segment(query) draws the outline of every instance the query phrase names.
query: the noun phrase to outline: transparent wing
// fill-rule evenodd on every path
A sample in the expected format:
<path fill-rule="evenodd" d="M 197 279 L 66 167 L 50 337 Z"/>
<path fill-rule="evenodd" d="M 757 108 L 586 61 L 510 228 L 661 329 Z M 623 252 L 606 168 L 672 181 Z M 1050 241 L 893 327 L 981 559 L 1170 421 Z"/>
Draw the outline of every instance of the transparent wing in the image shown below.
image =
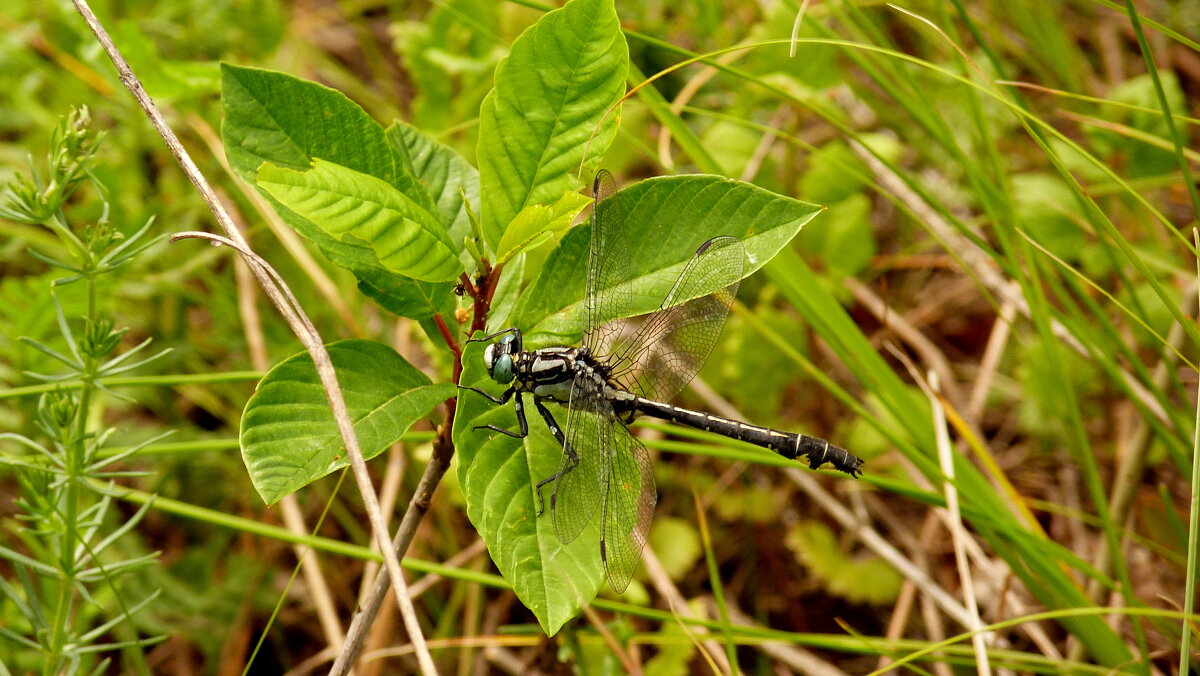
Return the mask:
<path fill-rule="evenodd" d="M 619 420 L 610 417 L 605 434 L 611 455 L 607 464 L 608 476 L 601 483 L 602 498 L 601 553 L 610 587 L 619 594 L 626 589 L 639 562 L 641 552 L 646 543 L 657 498 L 655 481 L 648 451 Z"/>
<path fill-rule="evenodd" d="M 720 335 L 735 297 L 745 266 L 745 252 L 742 242 L 734 237 L 719 236 L 702 244 L 686 266 L 658 310 L 644 317 L 634 331 L 611 348 L 606 360 L 612 370 L 611 377 L 630 391 L 658 401 L 670 400 L 692 379 L 707 360 Z"/>
<path fill-rule="evenodd" d="M 622 325 L 620 321 L 604 323 L 606 318 L 627 316 L 632 303 L 631 289 L 622 283 L 628 278 L 628 251 L 621 207 L 613 178 L 607 171 L 600 170 L 593 180 L 592 193 L 594 200 L 588 272 L 584 300 L 583 344 L 593 355 L 606 353 Z"/>
<path fill-rule="evenodd" d="M 609 423 L 594 411 L 597 396 L 593 384 L 586 379 L 577 378 L 572 386 L 565 430 L 566 447 L 557 473 L 551 503 L 552 517 L 556 534 L 561 542 L 568 543 L 574 540 L 592 518 L 601 501 L 601 483 L 608 470 L 602 466 L 602 459 L 608 455 L 606 429 Z"/>

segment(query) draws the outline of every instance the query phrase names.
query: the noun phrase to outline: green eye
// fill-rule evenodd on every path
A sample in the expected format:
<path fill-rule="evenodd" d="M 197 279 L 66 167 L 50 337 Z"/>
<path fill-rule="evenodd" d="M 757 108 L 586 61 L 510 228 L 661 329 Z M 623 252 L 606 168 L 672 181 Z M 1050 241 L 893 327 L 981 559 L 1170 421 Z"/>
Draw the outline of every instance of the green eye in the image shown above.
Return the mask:
<path fill-rule="evenodd" d="M 511 356 L 507 354 L 502 354 L 495 361 L 491 374 L 494 380 L 502 384 L 506 384 L 512 381 L 514 376 L 513 371 L 513 362 Z"/>

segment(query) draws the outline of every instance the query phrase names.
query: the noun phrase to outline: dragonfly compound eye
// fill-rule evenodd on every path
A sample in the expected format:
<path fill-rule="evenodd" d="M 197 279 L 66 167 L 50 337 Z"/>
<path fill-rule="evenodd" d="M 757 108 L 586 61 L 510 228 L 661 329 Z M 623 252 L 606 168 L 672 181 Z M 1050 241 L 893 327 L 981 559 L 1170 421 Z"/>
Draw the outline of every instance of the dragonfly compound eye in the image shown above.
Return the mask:
<path fill-rule="evenodd" d="M 501 354 L 496 359 L 491 369 L 491 374 L 494 380 L 502 384 L 506 384 L 512 381 L 514 377 L 513 368 L 513 361 L 511 355 L 507 354 Z"/>

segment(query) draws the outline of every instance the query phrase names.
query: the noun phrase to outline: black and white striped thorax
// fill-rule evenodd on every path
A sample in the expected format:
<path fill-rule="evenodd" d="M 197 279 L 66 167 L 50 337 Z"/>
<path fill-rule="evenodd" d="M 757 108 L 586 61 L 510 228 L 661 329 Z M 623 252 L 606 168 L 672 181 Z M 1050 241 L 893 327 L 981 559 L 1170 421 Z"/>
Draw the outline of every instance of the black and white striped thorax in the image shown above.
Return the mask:
<path fill-rule="evenodd" d="M 484 350 L 484 361 L 492 377 L 503 383 L 510 372 L 512 387 L 518 393 L 529 393 L 539 400 L 547 400 L 567 405 L 572 401 L 572 388 L 576 389 L 575 404 L 585 410 L 598 411 L 609 410 L 633 413 L 632 403 L 637 397 L 612 385 L 609 381 L 609 367 L 595 360 L 586 347 L 552 347 L 531 351 L 514 351 L 513 347 L 519 347 L 519 337 L 514 341 L 493 343 Z M 608 403 L 598 405 L 597 400 Z"/>

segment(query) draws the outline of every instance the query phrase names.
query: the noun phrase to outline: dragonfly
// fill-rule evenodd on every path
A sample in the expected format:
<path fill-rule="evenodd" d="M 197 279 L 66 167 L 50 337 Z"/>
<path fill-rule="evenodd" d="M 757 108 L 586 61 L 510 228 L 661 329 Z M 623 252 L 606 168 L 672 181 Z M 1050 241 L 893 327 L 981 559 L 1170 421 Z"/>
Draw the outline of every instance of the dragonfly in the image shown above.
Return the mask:
<path fill-rule="evenodd" d="M 563 451 L 557 472 L 536 484 L 539 517 L 544 511 L 543 488 L 553 483 L 550 506 L 555 534 L 564 544 L 575 540 L 599 510 L 600 552 L 608 583 L 618 594 L 628 587 L 644 547 L 658 496 L 649 451 L 627 428 L 638 416 L 649 416 L 758 445 L 789 459 L 806 458 L 812 470 L 825 463 L 853 477 L 861 475 L 862 459 L 820 438 L 758 426 L 665 403 L 679 393 L 707 360 L 723 328 L 745 270 L 746 256 L 742 242 L 733 236 L 717 236 L 700 244 L 654 313 L 631 317 L 634 301 L 630 284 L 624 218 L 611 174 L 601 170 L 593 182 L 589 262 L 583 301 L 583 340 L 579 347 L 557 346 L 525 351 L 520 330 L 512 327 L 469 342 L 490 342 L 482 356 L 491 379 L 509 387 L 498 397 L 476 387 L 460 386 L 503 406 L 513 400 L 518 430 L 488 424 L 475 427 L 522 439 L 529 433 L 524 400 L 527 394 Z M 547 402 L 566 406 L 566 425 L 559 425 Z"/>

